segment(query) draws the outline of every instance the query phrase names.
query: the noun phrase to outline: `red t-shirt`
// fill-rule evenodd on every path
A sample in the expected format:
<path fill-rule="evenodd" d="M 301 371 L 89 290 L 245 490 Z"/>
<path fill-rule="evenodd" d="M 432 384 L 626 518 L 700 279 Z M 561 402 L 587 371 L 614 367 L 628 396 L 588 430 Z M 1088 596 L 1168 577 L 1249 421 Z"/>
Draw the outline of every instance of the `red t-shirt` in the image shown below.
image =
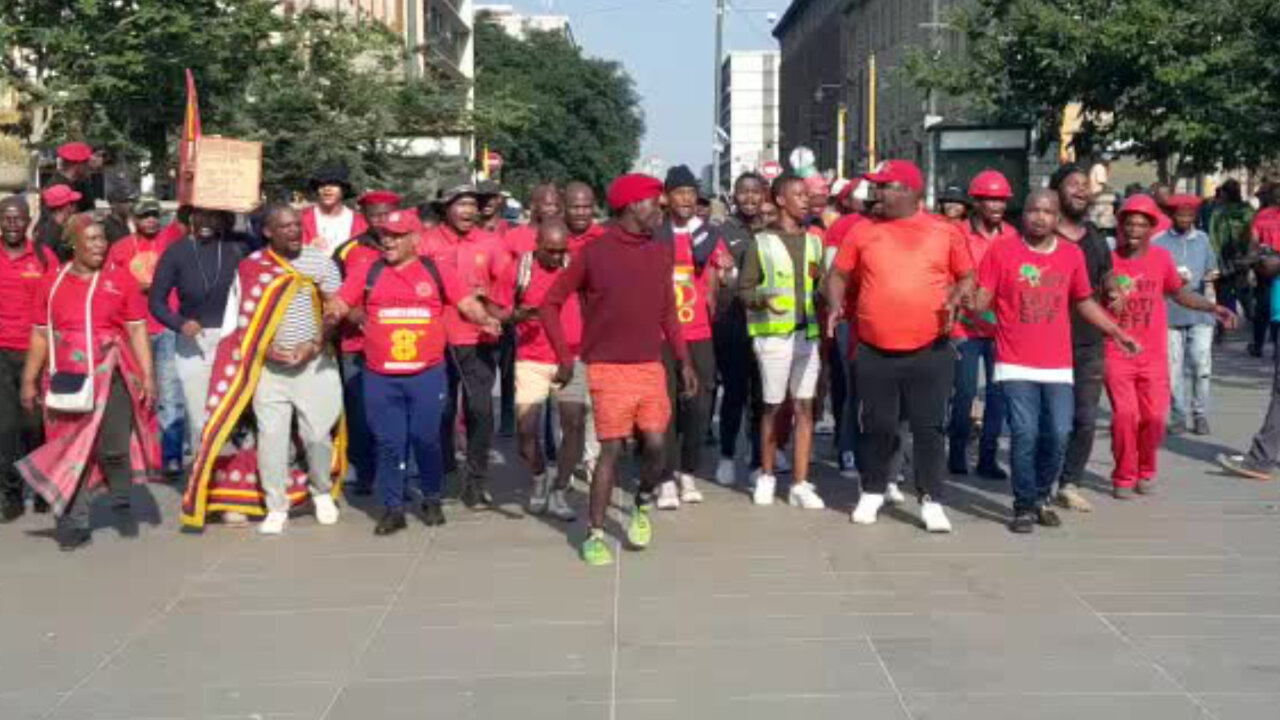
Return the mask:
<path fill-rule="evenodd" d="M 357 241 L 351 241 L 349 244 L 339 249 L 338 253 L 344 278 L 348 278 L 377 261 L 382 256 L 379 251 Z M 348 354 L 362 353 L 364 346 L 364 336 L 359 328 L 348 322 L 344 322 L 339 331 L 341 352 Z"/>
<path fill-rule="evenodd" d="M 451 267 L 438 266 L 444 289 L 444 298 L 428 270 L 417 259 L 399 268 L 384 265 L 367 297 L 365 291 L 368 273 L 375 263 L 362 264 L 349 273 L 338 293 L 339 298 L 351 308 L 364 306 L 366 317 L 362 328 L 366 368 L 376 373 L 386 375 L 412 375 L 430 368 L 443 361 L 447 330 L 443 321 L 447 301 L 450 307 L 466 295 L 466 290 L 458 281 Z"/>
<path fill-rule="evenodd" d="M 454 230 L 446 225 L 440 225 L 422 234 L 418 250 L 420 254 L 431 258 L 441 266 L 449 266 L 469 294 L 479 290 L 487 296 L 512 260 L 497 236 L 474 228 L 465 238 L 460 238 Z M 498 337 L 486 333 L 478 326 L 462 319 L 455 308 L 451 306 L 445 309 L 445 321 L 449 344 L 457 346 L 497 343 Z"/>
<path fill-rule="evenodd" d="M 558 364 L 558 359 L 539 319 L 535 317 L 517 325 L 517 359 L 539 363 Z M 541 306 L 546 295 L 556 280 L 564 273 L 564 269 L 547 270 L 534 258 L 531 264 L 530 281 L 521 298 L 521 306 L 535 308 Z M 578 294 L 568 296 L 561 310 L 560 318 L 570 352 L 576 359 L 580 348 L 583 324 Z M 518 259 L 508 267 L 493 293 L 493 301 L 506 308 L 513 308 L 519 264 Z"/>
<path fill-rule="evenodd" d="M 59 371 L 83 373 L 88 372 L 86 321 L 86 302 L 92 279 L 67 272 L 58 284 L 60 269 L 46 274 L 37 292 L 30 323 L 42 329 L 46 328 L 51 314 L 55 339 L 54 357 Z M 101 360 L 103 347 L 107 342 L 123 337 L 126 323 L 146 321 L 147 315 L 146 303 L 133 275 L 124 268 L 108 268 L 101 270 L 93 297 L 90 315 L 96 351 L 95 363 Z"/>
<path fill-rule="evenodd" d="M 501 237 L 501 243 L 513 260 L 524 253 L 535 251 L 537 244 L 537 227 L 531 224 L 509 228 Z"/>
<path fill-rule="evenodd" d="M 43 264 L 36 252 L 34 244 L 28 241 L 23 250 L 15 259 L 5 250 L 0 248 L 0 349 L 26 351 L 29 347 L 34 304 L 39 289 L 46 273 L 59 267 L 57 258 L 48 247 L 41 248 L 44 258 Z"/>
<path fill-rule="evenodd" d="M 993 245 L 1002 240 L 1008 239 L 1019 240 L 1021 235 L 1014 228 L 1006 223 L 1002 223 L 997 233 L 989 237 L 975 228 L 976 219 L 958 224 L 965 236 L 966 246 L 975 269 L 980 267 L 986 254 Z M 976 314 L 964 311 L 953 326 L 953 336 L 960 339 L 996 337 L 992 313 Z"/>
<path fill-rule="evenodd" d="M 675 293 L 677 318 L 680 323 L 686 343 L 709 340 L 712 336 L 711 322 L 712 310 L 710 303 L 708 285 L 708 273 L 715 272 L 730 256 L 723 242 L 717 239 L 717 245 L 699 274 L 696 270 L 690 234 L 677 231 L 674 235 L 674 257 L 673 280 Z"/>
<path fill-rule="evenodd" d="M 159 236 L 149 239 L 137 234 L 133 234 L 120 239 L 110 247 L 107 258 L 107 264 L 112 267 L 126 270 L 133 276 L 146 304 L 147 290 L 151 284 L 159 258 L 170 244 Z M 148 313 L 147 321 L 148 333 L 155 334 L 162 332 L 166 327 Z M 176 308 L 176 293 L 171 293 L 170 306 Z"/>
<path fill-rule="evenodd" d="M 1125 257 L 1117 252 L 1112 252 L 1113 276 L 1124 299 L 1123 309 L 1116 317 L 1117 324 L 1143 347 L 1143 352 L 1136 358 L 1130 358 L 1109 339 L 1106 344 L 1106 362 L 1139 361 L 1149 365 L 1153 363 L 1167 374 L 1168 330 L 1166 295 L 1177 293 L 1184 283 L 1169 252 L 1159 246 L 1150 246 L 1141 256 Z"/>
<path fill-rule="evenodd" d="M 1258 212 L 1252 223 L 1252 230 L 1261 245 L 1280 252 L 1280 207 L 1267 207 Z"/>
<path fill-rule="evenodd" d="M 978 275 L 979 286 L 993 295 L 993 307 L 997 321 L 995 326 L 997 379 L 1071 383 L 1073 364 L 1070 311 L 1071 305 L 1092 296 L 1083 253 L 1077 245 L 1057 240 L 1052 252 L 1033 251 L 1021 238 L 1005 238 L 995 242 L 985 254 Z"/>
<path fill-rule="evenodd" d="M 568 239 L 568 248 L 571 253 L 576 253 L 596 239 L 602 236 L 605 231 L 603 227 L 594 223 L 581 234 L 571 234 Z"/>

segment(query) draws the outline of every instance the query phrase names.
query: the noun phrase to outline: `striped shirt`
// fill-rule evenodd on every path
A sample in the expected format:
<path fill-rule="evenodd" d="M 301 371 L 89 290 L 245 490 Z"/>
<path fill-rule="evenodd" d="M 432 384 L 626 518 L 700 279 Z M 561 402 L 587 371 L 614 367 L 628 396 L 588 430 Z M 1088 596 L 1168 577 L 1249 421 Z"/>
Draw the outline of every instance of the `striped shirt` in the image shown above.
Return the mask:
<path fill-rule="evenodd" d="M 309 288 L 302 288 L 293 298 L 275 334 L 274 344 L 277 348 L 290 349 L 303 343 L 320 340 L 320 327 L 317 321 L 322 309 L 316 305 L 314 294 Z M 307 246 L 302 248 L 301 254 L 289 262 L 294 269 L 315 283 L 323 295 L 334 295 L 341 286 L 341 276 L 335 262 L 324 252 L 314 247 Z"/>

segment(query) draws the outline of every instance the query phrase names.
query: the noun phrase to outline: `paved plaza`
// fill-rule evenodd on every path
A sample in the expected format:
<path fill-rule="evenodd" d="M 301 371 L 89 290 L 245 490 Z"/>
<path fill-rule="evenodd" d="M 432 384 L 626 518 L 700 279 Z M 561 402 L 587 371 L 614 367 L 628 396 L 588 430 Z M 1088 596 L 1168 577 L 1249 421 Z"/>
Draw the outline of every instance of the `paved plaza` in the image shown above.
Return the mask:
<path fill-rule="evenodd" d="M 582 530 L 521 513 L 512 444 L 503 441 L 499 510 L 478 514 L 450 505 L 448 526 L 430 531 L 419 523 L 393 539 L 374 539 L 368 509 L 349 509 L 336 529 L 298 518 L 281 539 L 215 525 L 201 538 L 177 533 L 177 489 L 162 485 L 134 495 L 145 516 L 140 538 L 128 540 L 101 526 L 91 547 L 71 555 L 59 553 L 47 517 L 30 516 L 0 532 L 0 718 L 361 720 L 480 718 L 631 720 L 666 718 L 922 720 L 1185 720 L 1273 720 L 1280 716 L 1280 485 L 1230 479 L 1209 466 L 1215 452 L 1244 446 L 1261 417 L 1270 369 L 1233 346 L 1220 357 L 1214 437 L 1169 439 L 1158 496 L 1121 505 L 1104 496 L 1111 460 L 1103 432 L 1092 463 L 1092 515 L 1066 515 L 1067 527 L 1017 538 L 1004 529 L 1008 489 L 978 480 L 960 479 L 949 498 L 956 534 L 930 537 L 915 527 L 915 503 L 887 513 L 874 528 L 854 528 L 847 518 L 853 490 L 827 465 L 819 482 L 832 507 L 823 513 L 751 505 L 747 494 L 706 485 L 707 503 L 658 516 L 655 545 L 645 553 L 621 552 L 615 568 L 587 569 L 574 554 Z"/>

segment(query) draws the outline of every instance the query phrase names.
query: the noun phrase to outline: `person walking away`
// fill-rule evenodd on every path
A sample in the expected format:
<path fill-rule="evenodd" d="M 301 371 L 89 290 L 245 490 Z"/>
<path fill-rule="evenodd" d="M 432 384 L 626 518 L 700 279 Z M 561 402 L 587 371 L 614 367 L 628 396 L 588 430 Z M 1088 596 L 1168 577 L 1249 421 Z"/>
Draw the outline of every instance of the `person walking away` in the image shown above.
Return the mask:
<path fill-rule="evenodd" d="M 774 181 L 772 192 L 781 212 L 777 226 L 757 233 L 749 243 L 736 292 L 747 310 L 748 330 L 759 365 L 764 410 L 761 420 L 761 469 L 755 480 L 753 502 L 758 505 L 772 505 L 776 493 L 775 456 L 775 421 L 782 403 L 790 397 L 794 405 L 795 443 L 792 483 L 788 493 L 788 504 L 805 509 L 822 509 L 826 506 L 810 480 L 814 427 L 813 403 L 816 395 L 821 358 L 820 343 L 822 330 L 816 306 L 816 295 L 823 273 L 823 240 L 803 224 L 809 209 L 805 181 L 789 174 Z"/>
<path fill-rule="evenodd" d="M 874 185 L 880 221 L 857 226 L 839 252 L 827 285 L 831 329 L 841 320 L 850 285 L 855 286 L 858 341 L 856 381 L 862 406 L 863 491 L 851 518 L 856 524 L 873 524 L 884 503 L 900 420 L 905 416 L 911 428 L 915 484 L 920 497 L 922 522 L 929 532 L 951 532 L 951 524 L 940 502 L 946 484 L 945 415 L 954 372 L 954 353 L 948 340 L 961 299 L 973 289 L 973 267 L 959 227 L 922 212 L 923 177 L 918 167 L 908 161 L 890 160 L 865 178 Z"/>
<path fill-rule="evenodd" d="M 1209 222 L 1209 235 L 1212 248 L 1219 260 L 1221 275 L 1215 284 L 1218 303 L 1238 313 L 1242 310 L 1240 303 L 1247 293 L 1250 268 L 1251 229 L 1255 213 L 1252 207 L 1244 201 L 1240 183 L 1234 179 L 1229 179 L 1222 185 L 1221 192 L 1222 201 L 1214 211 Z M 1220 343 L 1223 335 L 1219 329 L 1215 340 Z"/>
<path fill-rule="evenodd" d="M 1005 417 L 1004 405 L 999 384 L 994 381 L 995 347 L 995 328 L 989 313 L 985 316 L 962 311 L 953 331 L 957 354 L 949 431 L 949 471 L 955 475 L 968 475 L 968 445 L 973 423 L 972 406 L 977 394 L 979 369 L 981 367 L 986 385 L 978 460 L 976 472 L 979 477 L 997 481 L 1007 481 L 1008 475 L 998 464 L 996 457 Z M 967 192 L 973 203 L 974 214 L 959 226 L 964 230 L 966 247 L 975 268 L 981 267 L 983 257 L 994 244 L 1018 237 L 1018 231 L 1005 221 L 1008 205 L 1013 196 L 1012 188 L 1003 174 L 994 170 L 986 170 L 974 177 Z"/>
<path fill-rule="evenodd" d="M 1278 477 L 1277 468 L 1280 463 L 1280 354 L 1276 355 L 1270 400 L 1263 424 L 1253 438 L 1248 452 L 1244 454 L 1222 453 L 1217 456 L 1217 462 L 1222 468 L 1239 477 L 1268 482 Z M 1280 254 L 1266 253 L 1259 260 L 1255 269 L 1259 276 L 1272 281 L 1271 315 L 1270 319 L 1273 327 L 1280 326 L 1280 290 L 1276 289 L 1275 281 L 1280 272 Z"/>
<path fill-rule="evenodd" d="M 1259 250 L 1265 249 L 1274 252 L 1280 252 L 1280 183 L 1269 185 L 1264 193 L 1259 192 L 1264 204 L 1252 221 L 1250 231 L 1251 241 L 1250 256 L 1255 256 Z M 1255 273 L 1258 281 L 1254 290 L 1254 300 L 1252 318 L 1253 339 L 1248 348 L 1248 353 L 1255 357 L 1261 357 L 1270 332 L 1270 302 L 1272 281 Z M 1274 341 L 1275 333 L 1271 332 L 1270 338 Z"/>
<path fill-rule="evenodd" d="M 1213 341 L 1217 323 L 1213 314 L 1188 310 L 1166 298 L 1169 328 L 1168 341 L 1169 374 L 1172 400 L 1168 431 L 1171 436 L 1186 432 L 1188 419 L 1195 435 L 1209 435 L 1211 431 L 1208 416 L 1210 405 Z M 1215 300 L 1214 283 L 1218 278 L 1218 259 L 1206 233 L 1195 226 L 1201 199 L 1191 195 L 1175 195 L 1168 200 L 1172 210 L 1173 227 L 1153 241 L 1154 245 L 1169 252 L 1182 279 L 1190 290 Z"/>
<path fill-rule="evenodd" d="M 73 249 L 67 237 L 66 223 L 77 213 L 77 203 L 83 198 L 82 194 L 65 185 L 52 185 L 41 191 L 41 212 L 34 233 L 37 246 L 52 251 L 61 263 L 68 262 L 73 254 Z"/>
<path fill-rule="evenodd" d="M 130 498 L 130 485 L 155 479 L 159 472 L 158 436 L 152 404 L 155 394 L 150 344 L 146 329 L 146 309 L 132 275 L 124 269 L 106 267 L 108 245 L 103 227 L 86 214 L 67 222 L 73 253 L 71 261 L 44 276 L 33 307 L 29 347 L 22 373 L 21 404 L 28 413 L 43 405 L 47 442 L 18 462 L 17 470 L 28 484 L 51 505 L 57 517 L 57 535 L 60 549 L 71 552 L 91 542 L 91 502 L 103 485 L 110 489 L 113 508 L 122 515 L 125 536 L 137 536 Z M 47 393 L 40 398 L 42 380 Z"/>
<path fill-rule="evenodd" d="M 672 246 L 657 242 L 652 235 L 662 219 L 663 182 L 642 174 L 629 174 L 614 180 L 606 196 L 616 220 L 603 235 L 581 250 L 544 298 L 538 316 L 560 366 L 554 382 L 564 387 L 572 381 L 576 359 L 568 343 L 561 317 L 568 298 L 580 292 L 584 321 L 580 356 L 586 367 L 601 452 L 592 480 L 589 508 L 589 532 L 580 549 L 583 560 L 592 567 L 613 564 L 613 554 L 604 538 L 605 515 L 611 503 L 619 457 L 625 441 L 638 433 L 642 455 L 639 485 L 627 530 L 628 543 L 638 550 L 650 545 L 654 533 L 650 513 L 665 457 L 665 434 L 672 415 L 661 358 L 666 343 L 680 361 L 683 386 L 689 396 L 697 392 L 698 376 L 691 364 L 676 311 L 676 300 L 672 280 L 674 257 Z"/>
<path fill-rule="evenodd" d="M 1059 527 L 1062 519 L 1047 504 L 1060 472 L 1073 417 L 1071 326 L 1067 308 L 1076 306 L 1081 317 L 1113 339 L 1127 354 L 1141 351 L 1135 342 L 1120 330 L 1093 297 L 1081 249 L 1056 235 L 1059 218 L 1059 195 L 1051 190 L 1036 190 L 1026 199 L 1022 235 L 1000 239 L 987 251 L 980 267 L 978 288 L 971 308 L 979 313 L 994 309 L 996 353 L 995 376 L 1007 404 L 1011 435 L 1013 517 L 1008 527 L 1016 534 L 1032 533 L 1036 525 Z"/>
<path fill-rule="evenodd" d="M 14 464 L 21 458 L 44 443 L 40 413 L 28 411 L 21 404 L 22 373 L 30 346 L 32 317 L 35 313 L 37 295 L 46 274 L 58 268 L 57 258 L 49 248 L 38 246 L 26 235 L 31 222 L 29 206 L 23 198 L 13 196 L 0 200 L 0 240 L 3 244 L 0 254 L 0 523 L 10 523 L 25 514 L 23 481 Z M 48 512 L 48 504 L 37 494 L 34 509 L 38 512 Z"/>

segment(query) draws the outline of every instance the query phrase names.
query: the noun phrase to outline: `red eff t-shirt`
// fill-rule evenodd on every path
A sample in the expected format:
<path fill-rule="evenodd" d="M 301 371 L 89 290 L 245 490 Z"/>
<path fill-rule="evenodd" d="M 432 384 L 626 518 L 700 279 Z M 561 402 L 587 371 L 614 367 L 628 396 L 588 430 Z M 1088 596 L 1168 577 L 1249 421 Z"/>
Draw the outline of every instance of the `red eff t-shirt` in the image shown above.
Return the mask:
<path fill-rule="evenodd" d="M 1124 300 L 1122 311 L 1115 316 L 1118 325 L 1142 346 L 1143 351 L 1136 359 L 1148 364 L 1153 363 L 1159 368 L 1167 368 L 1167 333 L 1168 329 L 1166 295 L 1176 293 L 1184 283 L 1169 252 L 1161 247 L 1152 246 L 1139 256 L 1125 257 L 1116 251 L 1112 253 L 1114 279 Z M 1133 361 L 1109 339 L 1106 344 L 1106 362 Z"/>
<path fill-rule="evenodd" d="M 61 282 L 57 282 L 61 269 L 46 274 L 37 293 L 30 322 L 42 329 L 46 328 L 51 313 L 55 340 L 54 357 L 59 371 L 82 373 L 88 372 L 86 320 L 86 302 L 92 279 L 67 272 Z M 104 347 L 109 341 L 123 338 L 126 323 L 146 321 L 147 315 L 146 303 L 133 275 L 123 268 L 106 268 L 100 272 L 96 288 L 93 294 L 90 316 L 95 347 L 95 364 L 101 360 Z"/>
<path fill-rule="evenodd" d="M 25 351 L 29 348 L 34 303 L 47 271 L 56 270 L 58 265 L 56 257 L 49 248 L 40 248 L 44 255 L 43 262 L 37 254 L 33 244 L 29 241 L 20 253 L 13 257 L 6 249 L 0 249 L 0 349 Z"/>
<path fill-rule="evenodd" d="M 978 279 L 980 287 L 992 294 L 996 320 L 996 381 L 1022 380 L 1069 383 L 1073 382 L 1070 305 L 1089 297 L 1091 293 L 1083 252 L 1073 244 L 1057 241 L 1049 252 L 1036 252 L 1020 239 L 1006 238 L 995 243 L 986 253 L 979 270 Z"/>
<path fill-rule="evenodd" d="M 551 364 L 558 364 L 557 356 L 537 316 L 517 325 L 517 360 Z M 563 273 L 565 269 L 547 270 L 533 257 L 529 283 L 521 297 L 520 306 L 535 308 L 539 307 L 553 284 Z M 577 293 L 569 295 L 561 309 L 560 318 L 570 352 L 576 359 L 580 348 L 583 325 L 579 299 Z M 492 296 L 496 303 L 506 308 L 514 309 L 518 266 L 518 261 L 508 267 Z"/>
<path fill-rule="evenodd" d="M 673 279 L 676 301 L 677 318 L 681 325 L 685 342 L 707 341 L 712 338 L 711 321 L 711 312 L 708 287 L 708 273 L 721 266 L 729 255 L 722 241 L 717 240 L 717 244 L 701 273 L 697 272 L 694 260 L 691 234 L 676 232 L 674 236 L 674 258 Z"/>
<path fill-rule="evenodd" d="M 469 232 L 465 238 L 461 237 L 450 227 L 441 225 L 423 234 L 419 244 L 419 254 L 432 258 L 441 267 L 449 266 L 469 294 L 478 291 L 488 296 L 511 260 L 510 256 L 498 236 L 476 229 Z M 457 346 L 470 346 L 495 343 L 499 339 L 482 331 L 480 327 L 461 318 L 454 306 L 445 309 L 445 321 L 449 344 Z"/>
<path fill-rule="evenodd" d="M 438 267 L 444 287 L 444 298 L 428 270 L 416 259 L 399 268 L 383 265 L 367 298 L 365 292 L 369 272 L 377 263 L 361 264 L 349 274 L 339 292 L 340 299 L 352 308 L 364 306 L 366 316 L 363 328 L 366 368 L 382 375 L 410 375 L 429 369 L 443 360 L 446 341 L 446 329 L 443 321 L 447 302 L 453 304 L 467 294 L 450 267 Z"/>
<path fill-rule="evenodd" d="M 965 243 L 974 267 L 980 267 L 985 256 L 992 246 L 1002 240 L 1011 239 L 1017 241 L 1021 238 L 1019 234 L 1011 225 L 1003 223 L 994 235 L 988 236 L 975 227 L 976 220 L 963 222 L 959 225 L 965 237 Z M 996 336 L 991 313 L 976 314 L 964 310 L 953 327 L 953 336 L 960 339 L 981 338 L 990 338 Z"/>

